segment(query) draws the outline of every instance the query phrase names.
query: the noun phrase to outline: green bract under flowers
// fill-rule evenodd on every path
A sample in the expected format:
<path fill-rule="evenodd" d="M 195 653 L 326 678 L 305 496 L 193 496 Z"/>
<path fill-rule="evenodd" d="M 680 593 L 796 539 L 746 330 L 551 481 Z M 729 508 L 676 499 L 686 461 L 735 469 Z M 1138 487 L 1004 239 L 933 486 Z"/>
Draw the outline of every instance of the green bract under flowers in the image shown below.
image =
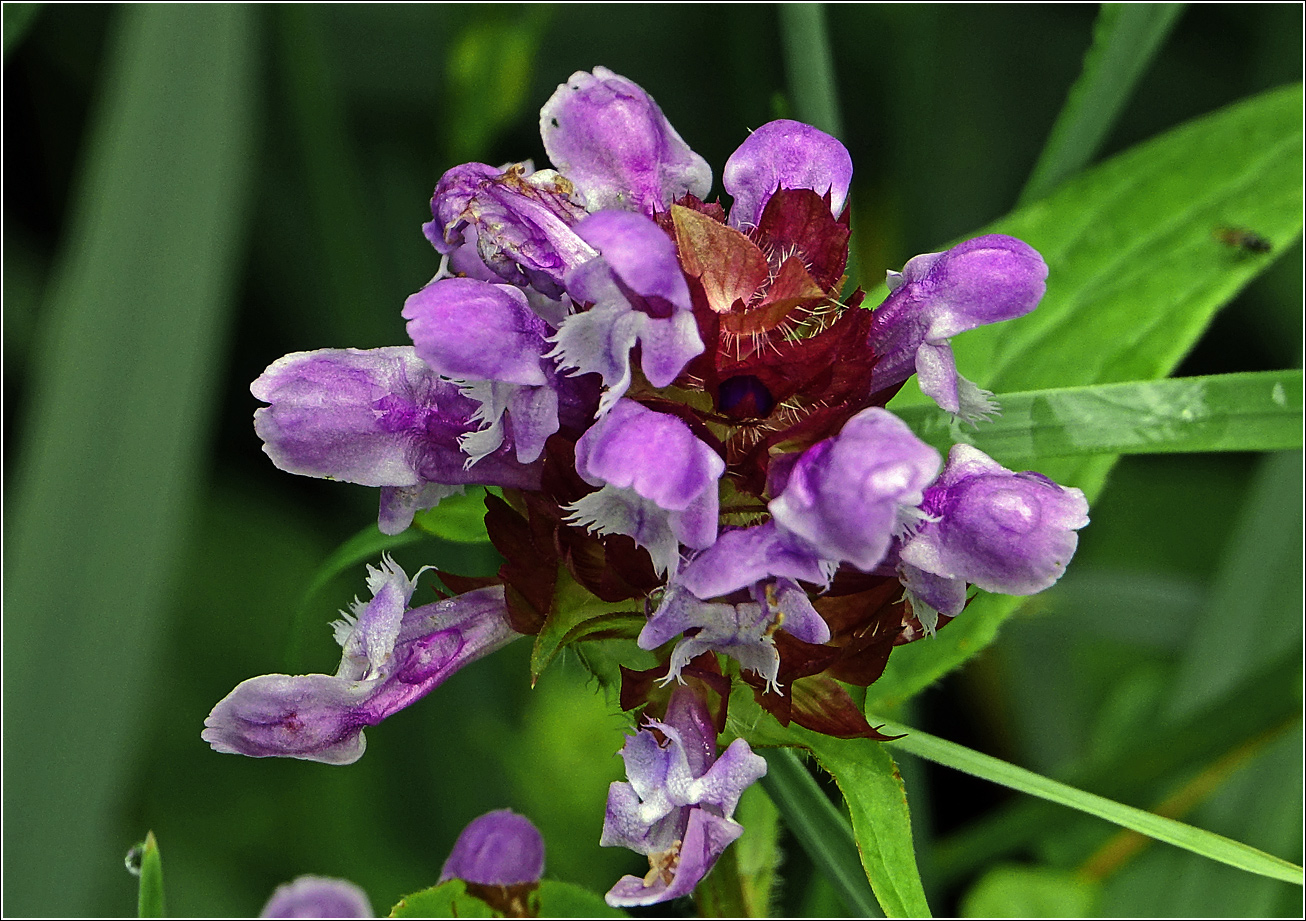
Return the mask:
<path fill-rule="evenodd" d="M 294 353 L 272 364 L 254 385 L 256 430 L 282 470 L 381 487 L 379 526 L 393 534 L 466 484 L 501 487 L 487 502 L 487 530 L 506 561 L 492 581 L 444 579 L 463 594 L 412 608 L 413 581 L 391 560 L 368 572 L 372 598 L 335 625 L 343 657 L 336 675 L 264 676 L 244 682 L 212 710 L 203 735 L 219 751 L 347 763 L 363 755 L 363 730 L 425 695 L 460 667 L 558 619 L 559 580 L 571 580 L 599 601 L 647 614 L 637 643 L 663 660 L 652 672 L 623 672 L 622 708 L 643 711 L 623 751 L 628 780 L 611 788 L 601 843 L 629 847 L 649 857 L 649 875 L 623 878 L 607 895 L 610 905 L 649 905 L 691 892 L 742 829 L 732 816 L 740 795 L 767 767 L 742 738 L 717 750 L 731 684 L 744 681 L 775 718 L 837 737 L 879 738 L 840 682 L 866 686 L 878 679 L 894 646 L 921 639 L 964 613 L 968 585 L 1022 596 L 1043 590 L 1061 577 L 1088 516 L 1084 495 L 1035 473 L 1008 471 L 974 448 L 959 445 L 945 460 L 883 406 L 914 373 L 927 396 L 961 420 L 978 421 L 998 410 L 993 398 L 957 373 L 949 342 L 956 334 L 1033 311 L 1044 292 L 1047 266 L 1027 243 L 995 233 L 913 259 L 890 277 L 890 296 L 871 311 L 860 288 L 845 293 L 852 161 L 839 141 L 808 125 L 781 119 L 755 130 L 726 162 L 722 180 L 732 207 L 708 200 L 713 176 L 640 87 L 602 67 L 560 86 L 541 112 L 541 135 L 555 170 L 464 164 L 440 178 L 424 233 L 442 257 L 436 277 L 403 305 L 412 346 Z"/>

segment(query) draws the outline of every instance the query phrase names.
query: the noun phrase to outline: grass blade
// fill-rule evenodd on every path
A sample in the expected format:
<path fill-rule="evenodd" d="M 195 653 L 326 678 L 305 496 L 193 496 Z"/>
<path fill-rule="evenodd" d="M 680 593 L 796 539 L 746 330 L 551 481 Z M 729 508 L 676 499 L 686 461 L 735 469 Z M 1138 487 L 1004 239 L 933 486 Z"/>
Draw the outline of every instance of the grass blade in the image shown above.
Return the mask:
<path fill-rule="evenodd" d="M 134 848 L 129 860 L 139 854 L 138 918 L 160 918 L 165 916 L 165 906 L 161 854 L 152 831 L 149 831 L 145 840 Z"/>
<path fill-rule="evenodd" d="M 1302 447 L 1302 370 L 1284 370 L 1054 389 L 1001 395 L 1002 415 L 976 427 L 955 425 L 945 413 L 927 405 L 906 407 L 898 413 L 922 438 L 945 452 L 957 440 L 972 444 L 1008 466 L 1033 463 L 1041 458 L 1117 454 L 1279 450 Z"/>
<path fill-rule="evenodd" d="M 907 733 L 904 737 L 890 743 L 925 759 L 1019 791 L 1093 815 L 1145 835 L 1248 872 L 1301 885 L 1304 879 L 1302 868 L 1274 856 L 1218 835 L 1083 791 L 992 757 L 919 731 L 888 723 L 882 728 L 885 733 Z"/>
<path fill-rule="evenodd" d="M 1064 180 L 1084 168 L 1095 156 L 1131 95 L 1136 84 L 1175 24 L 1185 5 L 1180 3 L 1137 4 L 1109 3 L 1103 5 L 1095 24 L 1092 44 L 1085 57 L 1083 69 L 1071 90 L 1019 201 L 1022 205 L 1041 198 Z"/>
<path fill-rule="evenodd" d="M 201 477 L 228 317 L 233 305 L 253 158 L 255 11 L 245 6 L 216 4 L 210 7 L 122 6 L 106 52 L 107 76 L 92 123 L 61 258 L 51 278 L 29 379 L 22 443 L 6 522 L 4 652 L 5 782 L 4 910 L 11 915 L 85 915 L 98 913 L 88 901 L 116 803 L 147 713 L 148 678 L 176 563 Z"/>
<path fill-rule="evenodd" d="M 796 119 L 812 125 L 836 137 L 842 137 L 843 131 L 832 55 L 829 42 L 824 3 L 789 3 L 778 6 L 788 85 Z"/>

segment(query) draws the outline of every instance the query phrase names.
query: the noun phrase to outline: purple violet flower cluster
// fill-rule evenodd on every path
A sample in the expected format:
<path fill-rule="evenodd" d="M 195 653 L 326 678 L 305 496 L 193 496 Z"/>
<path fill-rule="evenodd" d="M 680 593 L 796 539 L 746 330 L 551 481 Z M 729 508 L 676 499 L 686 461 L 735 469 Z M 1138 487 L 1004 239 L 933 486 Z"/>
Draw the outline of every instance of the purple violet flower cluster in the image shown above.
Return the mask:
<path fill-rule="evenodd" d="M 860 288 L 845 296 L 852 160 L 840 141 L 808 125 L 780 119 L 754 130 L 726 163 L 721 179 L 732 205 L 707 200 L 713 175 L 639 86 L 601 66 L 561 85 L 541 110 L 541 136 L 554 169 L 472 163 L 452 168 L 437 183 L 424 233 L 441 257 L 439 272 L 402 307 L 412 345 L 369 350 L 333 349 L 286 355 L 254 382 L 255 428 L 274 464 L 289 472 L 380 487 L 379 529 L 393 535 L 466 484 L 488 485 L 486 530 L 506 561 L 493 581 L 442 577 L 458 596 L 410 609 L 414 581 L 388 559 L 368 574 L 373 597 L 334 626 L 344 653 L 336 675 L 264 676 L 241 683 L 208 717 L 204 737 L 219 751 L 347 763 L 363 754 L 362 730 L 428 693 L 453 671 L 521 635 L 536 635 L 557 615 L 559 579 L 570 579 L 604 602 L 648 615 L 637 643 L 663 657 L 653 672 L 624 672 L 622 706 L 643 709 L 643 723 L 623 750 L 629 781 L 612 785 L 602 840 L 649 856 L 649 876 L 623 878 L 607 896 L 612 905 L 651 904 L 690 892 L 742 830 L 731 816 L 742 790 L 765 773 L 765 763 L 738 738 L 719 756 L 709 700 L 740 679 L 778 720 L 833 735 L 878 738 L 839 682 L 865 686 L 878 679 L 893 647 L 931 634 L 963 611 L 970 587 L 1021 596 L 1041 591 L 1060 578 L 1088 518 L 1084 496 L 1033 472 L 1010 472 L 971 446 L 957 445 L 945 461 L 884 406 L 914 373 L 923 392 L 954 417 L 975 423 L 998 410 L 991 395 L 959 374 L 949 344 L 953 335 L 1031 312 L 1044 294 L 1047 266 L 1029 244 L 997 233 L 914 258 L 888 276 L 889 296 L 870 310 Z"/>

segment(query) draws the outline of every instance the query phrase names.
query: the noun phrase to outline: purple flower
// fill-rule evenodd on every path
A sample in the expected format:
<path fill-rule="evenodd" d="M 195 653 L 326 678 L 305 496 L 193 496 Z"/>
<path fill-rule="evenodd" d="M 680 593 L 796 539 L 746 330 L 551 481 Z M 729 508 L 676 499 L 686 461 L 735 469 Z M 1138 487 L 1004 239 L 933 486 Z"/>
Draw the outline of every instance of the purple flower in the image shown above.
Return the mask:
<path fill-rule="evenodd" d="M 886 410 L 872 406 L 851 418 L 837 435 L 815 444 L 789 465 L 779 465 L 785 475 L 773 477 L 773 487 L 780 492 L 768 505 L 773 519 L 761 525 L 725 533 L 686 567 L 680 581 L 700 598 L 707 599 L 751 586 L 771 576 L 826 583 L 839 563 L 847 563 L 869 572 L 884 560 L 894 535 L 911 524 L 911 510 L 922 501 L 922 489 L 932 480 L 940 465 L 939 453 L 918 439 L 902 421 Z"/>
<path fill-rule="evenodd" d="M 544 358 L 550 328 L 534 311 L 519 288 L 467 278 L 444 278 L 433 282 L 407 299 L 403 312 L 418 355 L 440 375 L 456 380 L 463 394 L 481 405 L 474 417 L 484 428 L 461 436 L 459 443 L 471 466 L 500 448 L 510 428 L 518 462 L 529 464 L 538 458 L 548 437 L 559 429 L 557 376 L 552 363 Z"/>
<path fill-rule="evenodd" d="M 813 127 L 793 120 L 781 119 L 766 124 L 754 131 L 728 159 L 722 177 L 724 187 L 734 200 L 730 215 L 730 226 L 746 228 L 758 225 L 769 198 L 778 189 L 810 189 L 820 194 L 831 194 L 831 211 L 837 218 L 843 210 L 851 182 L 853 167 L 849 153 L 837 139 Z"/>
<path fill-rule="evenodd" d="M 899 572 L 923 625 L 930 629 L 936 619 L 930 610 L 951 616 L 961 613 L 965 598 L 966 582 L 991 592 L 1026 596 L 1046 589 L 1059 579 L 1077 546 L 1077 530 L 1088 523 L 1087 503 L 1081 490 L 1061 486 L 1035 472 L 1012 473 L 972 446 L 959 444 L 952 448 L 945 469 L 936 482 L 925 489 L 920 526 L 901 543 Z"/>
<path fill-rule="evenodd" d="M 908 262 L 901 273 L 890 273 L 888 283 L 893 292 L 875 312 L 869 344 L 878 357 L 872 379 L 872 390 L 881 391 L 905 381 L 915 370 L 922 390 L 944 409 L 965 420 L 974 421 L 997 411 L 990 394 L 958 374 L 948 339 L 976 327 L 1022 316 L 1033 310 L 1043 296 L 1048 269 L 1039 253 L 1021 240 L 996 233 L 969 240 L 945 252 L 919 255 Z"/>
<path fill-rule="evenodd" d="M 599 414 L 607 412 L 625 393 L 631 382 L 630 353 L 637 343 L 641 346 L 643 374 L 654 387 L 670 386 L 689 361 L 705 349 L 693 313 L 688 286 L 677 259 L 674 244 L 652 221 L 638 214 L 610 211 L 592 215 L 576 227 L 579 234 L 598 249 L 602 255 L 567 274 L 567 290 L 575 301 L 594 305 L 564 320 L 553 340 L 557 346 L 550 354 L 561 368 L 575 369 L 575 373 L 599 373 L 607 390 L 600 403 Z"/>
<path fill-rule="evenodd" d="M 485 588 L 443 601 L 411 609 L 407 607 L 415 585 L 393 561 L 384 557 L 381 568 L 368 567 L 368 585 L 374 597 L 368 602 L 355 601 L 351 613 L 333 625 L 343 655 L 336 675 L 265 675 L 243 681 L 209 713 L 202 736 L 216 751 L 258 757 L 289 757 L 335 764 L 353 763 L 365 749 L 364 727 L 373 726 L 424 696 L 463 666 L 506 645 L 519 635 L 510 626 L 502 586 Z"/>
<path fill-rule="evenodd" d="M 766 762 L 741 739 L 735 740 L 718 759 L 716 752 L 716 733 L 705 705 L 688 687 L 674 690 L 663 722 L 650 721 L 633 736 L 628 736 L 622 753 L 629 781 L 611 784 L 600 845 L 624 846 L 648 857 L 651 870 L 644 878 L 625 876 L 605 895 L 608 904 L 620 907 L 655 904 L 688 894 L 706 876 L 726 847 L 744 832 L 732 816 L 743 791 L 766 773 Z"/>
<path fill-rule="evenodd" d="M 587 212 L 572 199 L 573 185 L 553 170 L 532 172 L 522 163 L 501 171 L 485 164 L 469 163 L 450 169 L 438 183 L 430 205 L 434 219 L 423 226 L 424 233 L 438 252 L 449 256 L 454 268 L 486 281 L 492 278 L 525 287 L 529 286 L 554 299 L 562 293 L 562 281 L 566 271 L 593 257 L 594 251 L 570 229 Z"/>
<path fill-rule="evenodd" d="M 331 349 L 290 354 L 273 363 L 250 387 L 254 396 L 270 404 L 254 413 L 255 429 L 274 464 L 289 473 L 382 487 L 379 525 L 384 534 L 403 532 L 417 510 L 431 507 L 467 483 L 532 489 L 540 486 L 540 464 L 520 464 L 509 440 L 470 470 L 459 441 L 478 430 L 481 406 L 461 393 L 456 385 L 443 380 L 409 347 L 389 347 L 371 350 Z"/>
<path fill-rule="evenodd" d="M 708 651 L 723 653 L 764 678 L 772 689 L 778 690 L 779 655 L 772 634 L 781 627 L 803 642 L 820 644 L 830 639 L 829 627 L 812 605 L 805 592 L 787 578 L 754 585 L 754 601 L 735 603 L 708 602 L 701 600 L 683 586 L 673 581 L 667 590 L 660 605 L 640 634 L 637 644 L 644 649 L 653 650 L 682 632 L 686 634 L 673 651 L 664 683 L 680 679 L 681 670 L 697 656 Z"/>
<path fill-rule="evenodd" d="M 278 887 L 260 913 L 262 918 L 375 918 L 370 901 L 362 889 L 347 880 L 306 875 Z"/>
<path fill-rule="evenodd" d="M 653 411 L 633 401 L 624 399 L 585 433 L 576 444 L 576 470 L 584 480 L 600 489 L 571 504 L 569 520 L 602 534 L 623 533 L 648 550 L 657 570 L 664 573 L 678 569 L 680 543 L 697 549 L 711 545 L 716 537 L 718 510 L 717 483 L 725 468 L 724 462 L 712 449 L 697 439 L 686 424 L 674 416 Z"/>
<path fill-rule="evenodd" d="M 526 817 L 505 809 L 488 813 L 474 820 L 462 831 L 442 869 L 439 883 L 455 878 L 479 885 L 504 887 L 538 883 L 544 871 L 544 842 L 538 830 Z"/>
<path fill-rule="evenodd" d="M 711 188 L 712 174 L 707 163 L 687 146 L 649 95 L 635 83 L 601 66 L 591 73 L 577 72 L 551 96 L 540 112 L 541 137 L 552 164 L 574 184 L 591 212 L 613 209 L 651 213 L 664 209 L 688 192 L 703 199 Z"/>

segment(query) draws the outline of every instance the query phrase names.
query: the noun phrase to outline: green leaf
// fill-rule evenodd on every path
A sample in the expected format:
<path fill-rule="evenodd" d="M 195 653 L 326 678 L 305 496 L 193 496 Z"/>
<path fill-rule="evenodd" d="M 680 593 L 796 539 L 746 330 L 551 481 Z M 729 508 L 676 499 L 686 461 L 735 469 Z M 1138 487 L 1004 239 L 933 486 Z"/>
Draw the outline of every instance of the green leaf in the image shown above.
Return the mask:
<path fill-rule="evenodd" d="M 990 918 L 1005 917 L 1025 918 L 1062 917 L 1087 917 L 1094 914 L 1094 907 L 1100 895 L 1100 885 L 1075 873 L 1052 868 L 1002 864 L 987 871 L 961 901 L 962 917 Z"/>
<path fill-rule="evenodd" d="M 831 882 L 849 908 L 858 916 L 871 917 L 883 914 L 868 885 L 866 873 L 860 865 L 856 844 L 847 820 L 840 814 L 792 751 L 785 747 L 763 751 L 769 769 L 761 782 L 769 797 L 776 805 L 785 823 L 818 868 Z"/>
<path fill-rule="evenodd" d="M 486 508 L 484 502 L 486 487 L 469 486 L 463 494 L 446 497 L 434 508 L 419 512 L 415 515 L 413 524 L 422 531 L 433 536 L 456 543 L 488 543 L 489 539 L 485 524 Z"/>
<path fill-rule="evenodd" d="M 735 854 L 743 914 L 749 917 L 769 917 L 775 914 L 772 901 L 782 854 L 779 848 L 779 816 L 777 808 L 761 786 L 753 786 L 748 789 L 741 798 L 736 811 L 736 818 L 746 831 L 732 848 Z"/>
<path fill-rule="evenodd" d="M 1106 3 L 1102 7 L 1094 27 L 1093 42 L 1085 57 L 1082 71 L 1072 88 L 1020 199 L 1021 204 L 1040 198 L 1065 179 L 1083 169 L 1095 156 L 1133 92 L 1135 86 L 1183 11 L 1185 4 L 1173 3 L 1146 4 Z"/>
<path fill-rule="evenodd" d="M 400 918 L 496 918 L 505 916 L 469 892 L 463 880 L 454 879 L 403 898 L 393 908 L 389 917 Z M 603 897 L 574 884 L 543 879 L 536 893 L 529 896 L 533 906 L 538 909 L 534 914 L 541 917 L 628 917 L 625 912 L 607 905 Z"/>
<path fill-rule="evenodd" d="M 1270 263 L 1270 258 L 1230 250 L 1212 235 L 1224 223 L 1252 227 L 1280 250 L 1300 233 L 1302 220 L 1301 160 L 1302 156 L 1301 85 L 1271 91 L 1187 124 L 1112 159 L 1069 182 L 1050 195 L 983 230 L 1017 235 L 1039 249 L 1050 266 L 1048 293 L 1038 308 L 1023 318 L 966 332 L 952 342 L 961 372 L 996 393 L 1158 378 L 1170 373 L 1201 334 L 1216 311 Z M 930 641 L 909 644 L 895 651 L 882 678 L 868 690 L 868 707 L 881 713 L 892 709 L 984 648 L 1023 600 L 980 593 L 963 614 Z M 1115 460 L 1111 455 L 1050 459 L 1038 471 L 1066 485 L 1078 486 L 1093 502 Z M 926 399 L 910 384 L 892 402 L 894 412 Z"/>
<path fill-rule="evenodd" d="M 916 862 L 906 795 L 897 767 L 882 744 L 865 739 L 837 739 L 804 729 L 793 722 L 786 729 L 755 703 L 751 690 L 744 685 L 731 694 L 728 727 L 755 746 L 787 746 L 807 749 L 834 779 L 850 811 L 853 832 L 864 873 L 885 916 L 930 916 Z M 846 823 L 791 752 L 765 752 L 770 770 L 762 782 L 784 819 L 856 913 L 867 916 L 872 908 L 851 866 Z"/>
<path fill-rule="evenodd" d="M 976 369 L 977 383 L 997 393 L 1108 382 L 1155 379 L 1170 373 L 1205 329 L 1215 312 L 1271 263 L 1273 255 L 1252 256 L 1223 244 L 1215 235 L 1223 225 L 1250 227 L 1281 251 L 1300 234 L 1302 223 L 1302 90 L 1299 84 L 1271 91 L 1193 121 L 1119 155 L 1064 185 L 1054 194 L 999 221 L 985 231 L 1008 233 L 1028 242 L 1042 253 L 1050 268 L 1047 296 L 1031 315 L 961 334 L 953 343 L 960 367 Z"/>
<path fill-rule="evenodd" d="M 494 911 L 484 901 L 467 893 L 463 880 L 453 879 L 402 898 L 392 909 L 389 918 L 445 918 L 460 917 L 487 918 L 504 917 L 501 913 Z"/>
<path fill-rule="evenodd" d="M 89 915 L 101 853 L 152 711 L 149 697 L 164 613 L 174 598 L 174 579 L 198 490 L 209 472 L 205 457 L 222 388 L 216 382 L 227 364 L 226 331 L 238 291 L 248 195 L 255 164 L 257 12 L 247 6 L 216 4 L 212 6 L 128 5 L 117 8 L 103 63 L 67 226 L 41 311 L 25 398 L 21 443 L 6 506 L 4 680 L 5 718 L 5 909 L 14 915 Z M 50 681 L 51 655 L 56 649 L 62 661 L 79 663 Z"/>
<path fill-rule="evenodd" d="M 919 731 L 887 723 L 883 731 L 905 735 L 890 743 L 923 758 L 1022 792 L 1090 814 L 1156 839 L 1252 873 L 1302 885 L 1303 868 L 1274 856 L 1221 836 L 1086 792 L 992 757 Z"/>
<path fill-rule="evenodd" d="M 1107 454 L 1140 454 L 1229 451 L 1260 451 L 1302 447 L 1302 370 L 1285 370 L 1088 386 L 1001 395 L 1002 415 L 975 427 L 961 425 L 937 408 L 914 406 L 903 409 L 899 415 L 925 440 L 945 453 L 952 443 L 963 442 L 974 445 L 1006 466 L 1026 465 L 1043 458 Z"/>
<path fill-rule="evenodd" d="M 532 685 L 561 649 L 566 645 L 597 633 L 619 636 L 629 634 L 632 628 L 637 635 L 645 620 L 643 612 L 632 610 L 634 602 L 628 601 L 613 603 L 603 602 L 578 583 L 563 566 L 559 572 L 554 598 L 549 617 L 537 638 L 531 656 Z"/>
<path fill-rule="evenodd" d="M 540 917 L 569 917 L 576 918 L 599 917 L 629 917 L 626 912 L 608 905 L 603 896 L 575 884 L 550 880 L 542 880 L 538 893 Z"/>
<path fill-rule="evenodd" d="M 160 918 L 165 916 L 165 909 L 161 855 L 153 832 L 149 831 L 145 840 L 134 847 L 128 855 L 128 868 L 139 874 L 138 905 L 138 918 Z"/>

